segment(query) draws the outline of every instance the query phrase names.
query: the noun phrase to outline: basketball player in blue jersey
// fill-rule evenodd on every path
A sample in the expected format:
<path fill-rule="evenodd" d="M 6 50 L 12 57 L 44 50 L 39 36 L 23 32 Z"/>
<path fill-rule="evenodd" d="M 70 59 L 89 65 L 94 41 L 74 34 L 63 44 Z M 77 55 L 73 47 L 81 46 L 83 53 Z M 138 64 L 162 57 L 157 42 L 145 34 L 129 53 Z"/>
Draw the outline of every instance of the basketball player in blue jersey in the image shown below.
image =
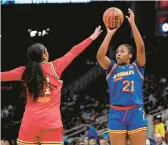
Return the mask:
<path fill-rule="evenodd" d="M 130 16 L 126 16 L 131 26 L 136 45 L 137 52 L 135 61 L 131 62 L 133 55 L 133 50 L 131 46 L 127 44 L 123 44 L 118 47 L 116 51 L 116 62 L 109 59 L 106 55 L 111 40 L 117 29 L 111 30 L 107 28 L 107 33 L 104 40 L 101 45 L 98 51 L 97 55 L 97 59 L 102 68 L 105 69 L 106 75 L 106 79 L 108 83 L 110 99 L 110 107 L 108 121 L 108 131 L 110 134 L 110 140 L 112 145 L 126 145 L 127 137 L 128 137 L 131 145 L 146 145 L 146 136 L 147 124 L 144 111 L 143 104 L 143 97 L 142 88 L 144 76 L 144 70 L 146 58 L 145 57 L 145 48 L 143 40 L 136 26 L 134 19 L 134 14 L 132 10 L 128 9 Z"/>

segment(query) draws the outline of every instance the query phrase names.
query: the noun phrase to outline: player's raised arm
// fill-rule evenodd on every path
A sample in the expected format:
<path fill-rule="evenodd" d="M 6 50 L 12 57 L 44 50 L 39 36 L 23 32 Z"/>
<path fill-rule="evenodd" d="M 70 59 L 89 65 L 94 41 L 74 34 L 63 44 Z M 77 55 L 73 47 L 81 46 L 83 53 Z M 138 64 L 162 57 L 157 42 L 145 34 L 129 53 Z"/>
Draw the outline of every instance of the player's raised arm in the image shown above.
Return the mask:
<path fill-rule="evenodd" d="M 130 17 L 126 16 L 126 17 L 128 20 L 131 26 L 132 30 L 136 45 L 137 51 L 137 60 L 140 65 L 141 66 L 143 67 L 145 65 L 146 61 L 145 51 L 145 47 L 144 42 L 138 29 L 135 23 L 134 18 L 134 14 L 132 10 L 130 9 L 128 9 L 129 14 L 130 12 Z"/>
<path fill-rule="evenodd" d="M 9 71 L 3 72 L 0 73 L 1 77 L 1 81 L 17 81 L 21 80 L 23 72 L 25 68 L 26 67 L 20 66 L 22 67 L 19 67 Z"/>
<path fill-rule="evenodd" d="M 102 68 L 105 68 L 103 69 L 108 70 L 109 67 L 111 62 L 110 60 L 106 55 L 108 50 L 109 44 L 113 36 L 118 28 L 114 29 L 111 30 L 107 28 L 107 33 L 99 49 L 97 53 L 97 59 Z"/>
<path fill-rule="evenodd" d="M 62 57 L 53 61 L 54 66 L 59 68 L 60 69 L 56 71 L 58 71 L 59 78 L 61 74 L 68 65 L 81 53 L 91 44 L 93 40 L 97 39 L 97 37 L 101 34 L 102 30 L 101 31 L 101 26 L 98 26 L 95 30 L 93 34 L 89 37 L 80 43 L 76 45 L 67 53 Z"/>

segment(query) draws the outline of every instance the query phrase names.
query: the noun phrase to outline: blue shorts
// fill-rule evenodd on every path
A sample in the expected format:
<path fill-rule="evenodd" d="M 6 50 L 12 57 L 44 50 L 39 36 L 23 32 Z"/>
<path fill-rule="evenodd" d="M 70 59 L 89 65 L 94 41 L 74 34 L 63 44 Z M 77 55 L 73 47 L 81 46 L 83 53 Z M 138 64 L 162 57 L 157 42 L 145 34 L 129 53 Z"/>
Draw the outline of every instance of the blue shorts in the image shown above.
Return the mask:
<path fill-rule="evenodd" d="M 116 133 L 126 133 L 130 134 L 138 132 L 143 130 L 147 130 L 147 121 L 145 115 L 144 109 L 143 106 L 138 106 L 134 108 L 127 111 L 125 110 L 116 110 L 112 108 L 111 107 L 109 111 L 108 122 L 108 132 L 111 133 L 115 132 Z"/>

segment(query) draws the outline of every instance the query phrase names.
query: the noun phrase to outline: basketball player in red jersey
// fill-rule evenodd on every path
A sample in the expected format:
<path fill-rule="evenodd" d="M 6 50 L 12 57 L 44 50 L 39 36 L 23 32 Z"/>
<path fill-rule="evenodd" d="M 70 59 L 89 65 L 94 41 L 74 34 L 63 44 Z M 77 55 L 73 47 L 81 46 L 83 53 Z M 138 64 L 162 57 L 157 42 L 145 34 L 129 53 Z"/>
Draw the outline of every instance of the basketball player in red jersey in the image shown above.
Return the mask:
<path fill-rule="evenodd" d="M 22 81 L 26 91 L 27 97 L 26 95 L 27 102 L 25 107 L 25 111 L 23 116 L 17 141 L 18 145 L 25 144 L 33 145 L 38 144 L 42 144 L 46 145 L 49 144 L 62 145 L 63 133 L 63 126 L 60 111 L 60 105 L 61 89 L 64 82 L 60 79 L 62 74 L 65 69 L 73 60 L 75 58 L 90 45 L 92 41 L 96 39 L 102 32 L 101 27 L 102 26 L 98 26 L 92 35 L 77 45 L 76 45 L 67 53 L 62 57 L 48 63 L 49 57 L 46 47 L 40 43 L 36 43 L 30 46 L 27 51 L 27 56 L 29 60 L 28 64 L 26 66 L 22 66 L 6 72 L 1 72 L 1 81 Z"/>

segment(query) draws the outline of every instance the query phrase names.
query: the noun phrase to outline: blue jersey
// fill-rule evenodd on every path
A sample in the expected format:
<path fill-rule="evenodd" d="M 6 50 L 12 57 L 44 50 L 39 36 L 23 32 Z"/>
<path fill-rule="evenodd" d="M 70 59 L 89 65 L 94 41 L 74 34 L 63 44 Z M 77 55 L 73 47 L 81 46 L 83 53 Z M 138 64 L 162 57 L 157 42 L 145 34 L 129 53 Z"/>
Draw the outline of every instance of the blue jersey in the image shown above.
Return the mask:
<path fill-rule="evenodd" d="M 111 64 L 109 68 L 106 72 L 106 79 L 108 83 L 110 99 L 110 104 L 113 105 L 127 106 L 136 105 L 143 105 L 143 94 L 142 89 L 144 77 L 144 67 L 141 67 L 137 61 L 136 59 L 133 63 L 132 63 L 128 65 L 120 65 L 116 64 L 113 60 L 111 60 Z"/>

